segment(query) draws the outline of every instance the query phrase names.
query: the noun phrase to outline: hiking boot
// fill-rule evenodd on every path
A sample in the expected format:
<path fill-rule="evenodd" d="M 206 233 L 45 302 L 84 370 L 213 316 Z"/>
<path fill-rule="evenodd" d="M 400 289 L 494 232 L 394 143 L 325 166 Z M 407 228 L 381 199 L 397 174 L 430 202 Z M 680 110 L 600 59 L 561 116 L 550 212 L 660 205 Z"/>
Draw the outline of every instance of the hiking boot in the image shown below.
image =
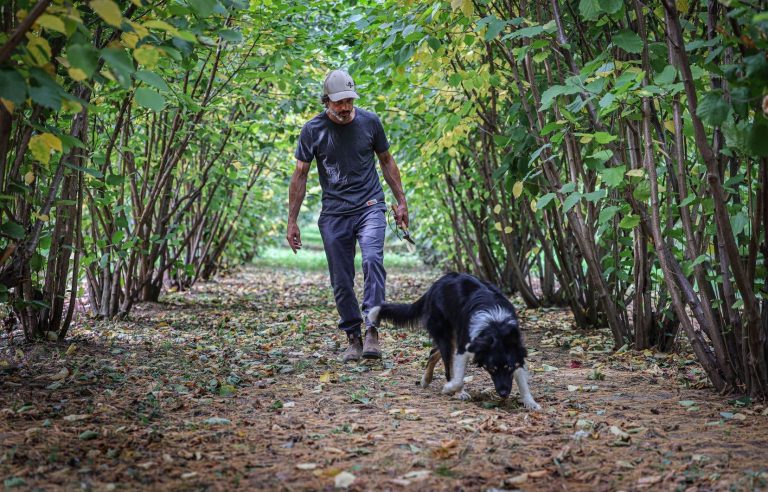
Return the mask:
<path fill-rule="evenodd" d="M 349 342 L 349 346 L 343 354 L 343 362 L 356 361 L 360 359 L 363 350 L 363 346 L 360 334 L 346 334 Z"/>
<path fill-rule="evenodd" d="M 377 328 L 373 327 L 368 327 L 366 331 L 364 344 L 362 352 L 362 357 L 366 359 L 381 359 L 382 355 L 380 347 Z"/>

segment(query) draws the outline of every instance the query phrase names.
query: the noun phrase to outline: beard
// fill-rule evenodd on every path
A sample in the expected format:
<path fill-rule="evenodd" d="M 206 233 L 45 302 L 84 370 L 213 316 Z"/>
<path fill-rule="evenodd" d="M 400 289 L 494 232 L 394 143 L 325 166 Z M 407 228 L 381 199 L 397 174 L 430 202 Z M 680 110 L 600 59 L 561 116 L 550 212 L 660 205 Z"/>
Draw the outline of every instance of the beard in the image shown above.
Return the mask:
<path fill-rule="evenodd" d="M 329 107 L 328 106 L 327 111 L 337 119 L 343 122 L 346 122 L 350 120 L 353 112 L 353 110 L 343 111 L 338 111 L 340 112 L 335 111 Z"/>

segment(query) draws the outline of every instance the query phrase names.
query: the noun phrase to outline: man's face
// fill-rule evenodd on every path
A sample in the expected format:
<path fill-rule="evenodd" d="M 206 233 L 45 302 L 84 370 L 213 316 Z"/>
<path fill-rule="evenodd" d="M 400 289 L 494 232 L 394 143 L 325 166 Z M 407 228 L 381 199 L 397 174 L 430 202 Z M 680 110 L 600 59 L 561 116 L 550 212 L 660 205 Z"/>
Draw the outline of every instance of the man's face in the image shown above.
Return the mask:
<path fill-rule="evenodd" d="M 352 115 L 354 98 L 347 98 L 335 102 L 333 101 L 329 101 L 327 107 L 330 113 L 337 119 L 342 122 L 346 122 L 350 121 Z"/>

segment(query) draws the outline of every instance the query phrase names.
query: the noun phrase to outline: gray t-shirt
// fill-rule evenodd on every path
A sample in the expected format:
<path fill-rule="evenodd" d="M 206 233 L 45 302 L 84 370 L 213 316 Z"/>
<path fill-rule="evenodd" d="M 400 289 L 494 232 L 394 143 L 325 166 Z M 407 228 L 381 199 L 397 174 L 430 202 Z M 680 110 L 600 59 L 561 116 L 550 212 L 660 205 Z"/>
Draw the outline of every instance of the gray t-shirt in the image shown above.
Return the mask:
<path fill-rule="evenodd" d="M 385 210 L 384 195 L 376 168 L 376 154 L 386 151 L 390 148 L 378 115 L 355 107 L 355 118 L 347 125 L 333 123 L 325 112 L 319 114 L 305 124 L 302 128 L 295 156 L 299 160 L 310 163 L 317 159 L 322 195 L 322 214 L 333 215 L 350 215 L 362 212 L 370 207 L 377 207 Z"/>

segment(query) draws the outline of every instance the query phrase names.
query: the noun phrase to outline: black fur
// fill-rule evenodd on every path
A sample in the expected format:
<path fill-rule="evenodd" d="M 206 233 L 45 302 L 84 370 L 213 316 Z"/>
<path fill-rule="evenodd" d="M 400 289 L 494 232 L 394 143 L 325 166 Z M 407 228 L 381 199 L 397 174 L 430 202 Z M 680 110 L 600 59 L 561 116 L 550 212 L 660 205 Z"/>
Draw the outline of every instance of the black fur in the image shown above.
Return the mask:
<path fill-rule="evenodd" d="M 395 326 L 422 327 L 428 331 L 436 347 L 440 352 L 446 371 L 446 379 L 450 381 L 454 353 L 461 355 L 468 351 L 474 354 L 474 362 L 485 369 L 492 377 L 497 393 L 506 398 L 511 392 L 514 369 L 524 366 L 527 353 L 522 341 L 517 315 L 514 307 L 497 287 L 468 274 L 449 273 L 434 283 L 424 295 L 413 304 L 383 304 L 369 313 L 372 322 L 377 325 L 382 320 L 391 321 Z M 477 329 L 473 340 L 470 332 L 474 317 Z M 477 317 L 481 312 L 492 313 L 485 316 Z"/>

